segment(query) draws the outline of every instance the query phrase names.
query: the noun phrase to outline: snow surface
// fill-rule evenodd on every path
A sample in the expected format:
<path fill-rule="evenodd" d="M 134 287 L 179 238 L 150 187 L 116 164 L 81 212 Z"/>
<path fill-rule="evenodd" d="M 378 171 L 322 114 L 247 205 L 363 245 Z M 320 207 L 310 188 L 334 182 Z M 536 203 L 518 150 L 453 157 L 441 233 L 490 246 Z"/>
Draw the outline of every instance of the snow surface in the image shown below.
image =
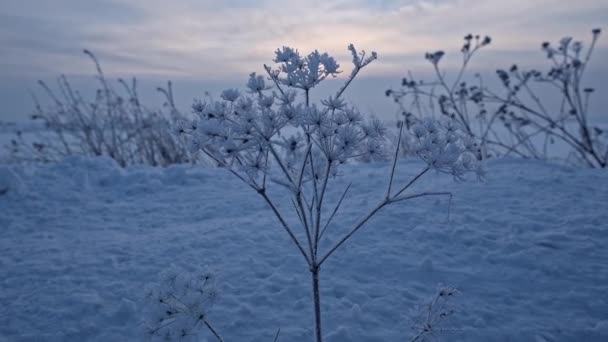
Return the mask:
<path fill-rule="evenodd" d="M 142 167 L 123 170 L 107 159 L 70 158 L 56 165 L 33 166 L 0 165 L 0 187 L 9 188 L 0 199 L 0 341 L 144 341 L 140 320 L 143 288 L 171 264 L 187 268 L 193 265 L 208 265 L 217 273 L 220 297 L 208 318 L 227 341 L 272 341 L 277 328 L 281 328 L 280 342 L 312 341 L 312 317 L 309 273 L 304 262 L 264 203 L 226 171 L 181 165 L 162 169 Z M 447 221 L 447 199 L 420 199 L 390 206 L 382 211 L 322 267 L 321 283 L 324 330 L 328 341 L 408 341 L 416 306 L 428 301 L 439 282 L 454 286 L 461 292 L 454 303 L 457 312 L 436 341 L 608 341 L 608 173 L 604 170 L 573 169 L 546 163 L 520 160 L 503 160 L 489 163 L 487 182 L 456 183 L 447 176 L 429 174 L 417 185 L 417 189 L 454 191 L 450 217 Z M 327 203 L 334 203 L 348 182 L 355 181 L 338 222 L 327 234 L 334 239 L 383 196 L 388 165 L 379 163 L 343 167 L 344 176 L 334 180 Z M 402 182 L 424 167 L 417 162 L 400 162 L 398 172 Z M 284 211 L 291 209 L 277 192 Z"/>

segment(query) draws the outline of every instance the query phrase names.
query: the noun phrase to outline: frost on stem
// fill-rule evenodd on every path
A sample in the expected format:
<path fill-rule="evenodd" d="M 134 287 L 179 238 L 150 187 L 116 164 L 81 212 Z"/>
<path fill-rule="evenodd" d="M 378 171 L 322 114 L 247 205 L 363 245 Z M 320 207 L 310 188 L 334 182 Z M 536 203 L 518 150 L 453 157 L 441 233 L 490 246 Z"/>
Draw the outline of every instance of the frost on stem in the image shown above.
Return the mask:
<path fill-rule="evenodd" d="M 215 277 L 206 271 L 189 272 L 171 265 L 171 267 L 160 274 L 159 283 L 149 284 L 145 290 L 145 319 L 144 326 L 147 334 L 152 340 L 163 341 L 196 341 L 200 328 L 207 327 L 216 338 L 222 341 L 208 321 L 208 314 L 218 296 L 215 286 Z"/>

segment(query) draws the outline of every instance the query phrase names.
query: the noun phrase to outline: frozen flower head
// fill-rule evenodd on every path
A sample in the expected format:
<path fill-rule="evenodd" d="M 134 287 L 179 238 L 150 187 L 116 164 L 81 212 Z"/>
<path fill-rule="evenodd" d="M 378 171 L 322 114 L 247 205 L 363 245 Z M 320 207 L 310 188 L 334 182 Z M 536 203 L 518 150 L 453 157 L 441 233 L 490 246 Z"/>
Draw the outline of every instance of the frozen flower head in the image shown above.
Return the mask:
<path fill-rule="evenodd" d="M 192 133 L 194 131 L 192 122 L 185 120 L 180 120 L 176 122 L 176 123 L 173 127 L 174 132 L 178 134 Z"/>
<path fill-rule="evenodd" d="M 363 50 L 360 52 L 357 51 L 353 44 L 348 45 L 348 50 L 351 52 L 353 64 L 354 64 L 356 69 L 361 68 L 367 65 L 373 61 L 377 59 L 377 53 L 374 51 L 372 51 L 371 55 L 367 57 L 365 51 Z"/>
<path fill-rule="evenodd" d="M 339 65 L 335 59 L 327 53 L 320 53 L 317 49 L 302 58 L 301 54 L 295 49 L 285 46 L 280 49 L 276 49 L 274 62 L 279 64 L 278 69 L 274 70 L 267 66 L 267 70 L 273 79 L 287 86 L 306 90 L 310 90 L 329 76 L 334 76 L 339 73 Z"/>
<path fill-rule="evenodd" d="M 286 105 L 294 104 L 297 94 L 295 91 L 287 90 L 289 91 L 284 91 L 284 92 L 277 96 L 281 104 Z"/>
<path fill-rule="evenodd" d="M 253 72 L 249 76 L 249 78 L 247 84 L 247 88 L 253 93 L 259 93 L 262 91 L 267 89 L 265 83 L 264 77 Z"/>
<path fill-rule="evenodd" d="M 437 51 L 433 53 L 426 53 L 425 55 L 425 59 L 427 59 L 429 61 L 434 65 L 438 65 L 438 64 L 441 59 L 445 54 L 444 51 Z"/>
<path fill-rule="evenodd" d="M 265 161 L 264 155 L 261 151 L 257 153 L 250 153 L 244 156 L 243 160 L 240 165 L 241 170 L 245 172 L 249 176 L 254 179 L 257 179 L 261 173 L 262 174 L 267 173 L 268 167 Z"/>
<path fill-rule="evenodd" d="M 275 58 L 273 61 L 276 63 L 292 63 L 299 64 L 300 58 L 299 54 L 297 50 L 292 48 L 283 46 L 282 49 L 277 49 L 275 52 Z"/>
<path fill-rule="evenodd" d="M 298 123 L 301 118 L 300 116 L 301 110 L 302 112 L 301 106 L 295 106 L 285 105 L 285 104 L 280 106 L 279 111 L 279 115 L 283 117 L 289 123 L 294 126 L 298 126 Z"/>
<path fill-rule="evenodd" d="M 274 103 L 274 95 L 269 95 L 271 96 L 261 96 L 258 101 L 259 105 L 264 108 L 271 108 Z"/>
<path fill-rule="evenodd" d="M 242 114 L 248 112 L 252 110 L 253 102 L 252 98 L 246 97 L 241 97 L 236 103 L 235 108 L 236 114 Z"/>
<path fill-rule="evenodd" d="M 348 120 L 345 115 L 342 114 L 344 113 L 339 113 L 335 115 L 334 114 L 332 120 L 335 125 L 338 126 L 346 125 L 348 122 Z"/>
<path fill-rule="evenodd" d="M 364 162 L 385 161 L 388 157 L 387 149 L 377 140 L 368 140 L 365 144 L 361 150 L 361 154 L 359 160 Z"/>
<path fill-rule="evenodd" d="M 225 89 L 221 94 L 221 98 L 225 100 L 225 101 L 232 102 L 236 101 L 239 97 L 240 96 L 240 92 L 236 89 Z"/>
<path fill-rule="evenodd" d="M 344 100 L 340 98 L 336 98 L 332 96 L 328 96 L 330 97 L 326 99 L 321 101 L 322 104 L 328 108 L 333 111 L 338 110 L 345 108 L 346 104 Z"/>
<path fill-rule="evenodd" d="M 353 149 L 357 147 L 358 143 L 362 140 L 362 137 L 359 130 L 354 127 L 350 125 L 345 125 L 347 126 L 342 126 L 337 129 L 337 137 L 336 141 L 337 141 L 338 148 L 346 154 L 349 154 Z"/>
<path fill-rule="evenodd" d="M 346 119 L 347 123 L 352 124 L 356 124 L 360 123 L 363 119 L 362 115 L 361 114 L 357 109 L 353 107 L 348 107 L 350 108 L 346 108 L 343 112 L 343 114 Z"/>
<path fill-rule="evenodd" d="M 201 115 L 205 108 L 206 104 L 199 100 L 195 100 L 192 106 L 192 109 L 193 113 L 200 115 Z"/>
<path fill-rule="evenodd" d="M 226 109 L 227 107 L 225 102 L 214 101 L 200 106 L 200 111 L 195 111 L 196 115 L 197 113 L 201 119 L 221 119 L 225 117 L 226 113 Z"/>
<path fill-rule="evenodd" d="M 330 56 L 326 53 L 324 53 L 319 57 L 321 62 L 319 63 L 323 65 L 323 70 L 325 74 L 329 74 L 334 75 L 338 73 L 339 65 L 334 58 Z"/>
<path fill-rule="evenodd" d="M 382 121 L 374 117 L 373 116 L 370 120 L 362 125 L 361 128 L 365 136 L 370 138 L 373 140 L 380 140 L 384 139 L 387 131 Z"/>
<path fill-rule="evenodd" d="M 416 142 L 415 151 L 418 156 L 427 163 L 428 167 L 444 173 L 452 174 L 457 179 L 462 179 L 469 172 L 475 173 L 479 176 L 483 175 L 482 165 L 478 160 L 474 151 L 476 146 L 466 134 L 461 134 L 457 124 L 450 120 L 445 120 L 441 122 L 428 118 L 413 126 L 411 130 Z"/>
<path fill-rule="evenodd" d="M 328 113 L 323 110 L 318 109 L 317 106 L 313 105 L 308 108 L 304 111 L 303 123 L 308 126 L 312 127 L 313 129 L 318 130 L 329 125 L 330 123 Z"/>
<path fill-rule="evenodd" d="M 152 340 L 195 340 L 200 329 L 204 327 L 207 320 L 207 316 L 217 297 L 215 286 L 215 277 L 206 271 L 188 272 L 174 265 L 160 274 L 159 283 L 149 284 L 144 291 L 145 307 L 145 325 L 146 333 Z"/>
<path fill-rule="evenodd" d="M 461 49 L 462 53 L 470 57 L 478 49 L 488 45 L 492 42 L 491 37 L 485 35 L 482 40 L 481 35 L 475 35 L 469 34 L 464 37 L 464 43 Z M 432 56 L 435 54 L 427 54 L 426 58 L 434 62 L 432 57 L 436 57 L 441 58 L 442 53 L 438 56 Z M 439 62 L 439 60 L 436 60 L 435 64 Z"/>

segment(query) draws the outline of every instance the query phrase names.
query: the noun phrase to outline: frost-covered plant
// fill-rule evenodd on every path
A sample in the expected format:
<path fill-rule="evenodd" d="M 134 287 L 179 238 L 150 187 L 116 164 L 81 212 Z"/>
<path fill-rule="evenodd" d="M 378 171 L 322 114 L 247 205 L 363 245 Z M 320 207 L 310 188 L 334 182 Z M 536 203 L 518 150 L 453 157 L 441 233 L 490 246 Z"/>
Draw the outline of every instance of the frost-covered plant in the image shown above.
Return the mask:
<path fill-rule="evenodd" d="M 541 46 L 551 66 L 545 73 L 534 69 L 522 70 L 516 65 L 512 65 L 508 70 L 497 69 L 497 74 L 503 87 L 503 91 L 492 91 L 488 89 L 483 90 L 484 102 L 499 104 L 498 119 L 515 140 L 507 151 L 528 157 L 537 158 L 546 158 L 548 146 L 558 140 L 568 145 L 580 164 L 602 168 L 608 167 L 608 132 L 592 124 L 589 119 L 589 101 L 595 89 L 584 86 L 584 77 L 595 46 L 601 33 L 601 29 L 593 29 L 590 46 L 584 50 L 584 44 L 569 37 L 562 38 L 556 46 L 545 41 Z M 551 95 L 546 97 L 538 96 L 538 90 L 542 87 L 549 89 Z M 536 136 L 544 137 L 538 143 L 534 140 Z"/>
<path fill-rule="evenodd" d="M 420 307 L 414 321 L 414 335 L 409 342 L 424 341 L 432 337 L 441 332 L 445 331 L 445 328 L 441 325 L 445 325 L 446 321 L 450 319 L 454 313 L 452 305 L 453 298 L 458 294 L 457 290 L 453 288 L 444 286 L 440 286 L 430 302 Z"/>
<path fill-rule="evenodd" d="M 176 163 L 190 162 L 192 159 L 185 144 L 175 136 L 171 129 L 177 121 L 184 118 L 174 105 L 171 82 L 166 89 L 162 88 L 157 89 L 166 97 L 166 111 L 146 108 L 140 101 L 135 77 L 129 82 L 119 79 L 120 87 L 124 88 L 124 92 L 118 92 L 106 78 L 96 57 L 86 49 L 85 52 L 95 64 L 100 87 L 93 99 L 87 99 L 77 90 L 75 90 L 65 76 L 59 77 L 57 83 L 58 91 L 54 91 L 43 81 L 38 82 L 50 100 L 50 106 L 43 105 L 35 98 L 36 108 L 31 120 L 43 126 L 33 132 L 16 131 L 16 136 L 7 147 L 14 160 L 53 161 L 69 155 L 108 156 L 117 161 L 118 165 L 146 164 L 154 166 L 164 166 Z"/>
<path fill-rule="evenodd" d="M 595 46 L 601 33 L 601 29 L 594 29 L 589 47 L 585 49 L 584 44 L 569 37 L 562 38 L 556 46 L 544 41 L 541 47 L 551 65 L 545 73 L 535 69 L 523 70 L 514 64 L 508 70 L 500 69 L 496 72 L 502 89 L 492 89 L 484 83 L 480 75 L 475 74 L 476 84 L 470 84 L 462 79 L 472 57 L 477 51 L 491 42 L 489 37 L 482 39 L 478 36 L 467 35 L 462 50 L 463 62 L 454 82 L 448 83 L 444 72 L 438 67 L 445 54 L 442 50 L 424 56 L 432 64 L 435 74 L 435 81 L 416 81 L 411 73 L 402 82 L 402 88 L 398 90 L 388 89 L 385 94 L 399 104 L 403 116 L 408 127 L 424 117 L 434 116 L 436 111 L 459 122 L 467 134 L 479 142 L 481 157 L 514 154 L 524 158 L 545 159 L 549 157 L 551 145 L 559 141 L 569 147 L 578 164 L 604 168 L 608 166 L 608 133 L 589 120 L 589 101 L 595 90 L 584 85 L 584 77 Z M 541 98 L 539 88 L 548 92 Z"/>
<path fill-rule="evenodd" d="M 386 95 L 391 97 L 400 107 L 400 112 L 408 128 L 425 117 L 435 117 L 438 111 L 442 115 L 451 118 L 458 122 L 466 134 L 471 138 L 478 140 L 482 137 L 489 124 L 486 120 L 484 104 L 480 99 L 481 85 L 471 85 L 464 81 L 465 73 L 473 56 L 481 49 L 491 44 L 491 37 L 469 34 L 464 37 L 464 42 L 461 48 L 462 62 L 456 76 L 452 81 L 448 81 L 444 71 L 440 67 L 440 62 L 446 54 L 441 50 L 425 54 L 425 59 L 432 65 L 435 75 L 435 79 L 431 81 L 416 80 L 411 72 L 402 81 L 402 89 L 396 90 L 390 89 L 386 91 Z M 476 120 L 479 124 L 479 129 L 475 124 Z"/>
<path fill-rule="evenodd" d="M 381 121 L 373 118 L 367 119 L 355 108 L 342 99 L 344 91 L 360 71 L 378 57 L 374 52 L 367 56 L 350 45 L 354 68 L 344 84 L 335 94 L 328 96 L 318 104 L 310 104 L 309 91 L 325 79 L 339 73 L 337 62 L 325 53 L 314 52 L 302 57 L 297 50 L 285 47 L 276 51 L 274 60 L 278 67 L 264 66 L 268 78 L 252 73 L 247 83 L 247 94 L 231 89 L 224 91 L 220 101 L 194 102 L 193 109 L 199 118 L 192 122 L 185 122 L 178 128 L 186 137 L 193 151 L 200 151 L 255 191 L 269 207 L 306 263 L 311 274 L 315 323 L 314 331 L 317 342 L 322 341 L 319 281 L 321 266 L 380 210 L 390 204 L 425 196 L 452 196 L 447 192 L 430 192 L 408 193 L 412 186 L 422 175 L 432 169 L 452 174 L 460 178 L 467 172 L 481 170 L 476 158 L 469 156 L 467 145 L 453 123 L 440 123 L 427 121 L 414 129 L 419 143 L 417 153 L 426 163 L 426 167 L 405 185 L 398 188 L 394 181 L 399 144 L 394 152 L 385 195 L 345 234 L 332 239 L 335 243 L 327 250 L 320 249 L 323 238 L 329 235 L 328 231 L 351 186 L 343 190 L 340 200 L 329 208 L 325 197 L 341 164 L 356 160 L 385 160 L 386 129 Z M 272 197 L 272 187 L 285 192 L 291 197 L 292 215 L 300 223 L 294 226 L 279 205 L 280 198 Z M 403 135 L 404 125 L 400 125 L 399 138 Z M 302 235 L 296 234 L 296 229 L 301 229 Z"/>
<path fill-rule="evenodd" d="M 145 319 L 144 326 L 146 333 L 151 339 L 165 341 L 190 340 L 197 340 L 198 331 L 202 326 L 207 327 L 216 338 L 221 342 L 221 337 L 208 321 L 208 314 L 217 297 L 214 274 L 207 272 L 189 272 L 173 266 L 159 274 L 159 283 L 148 285 L 145 290 Z"/>

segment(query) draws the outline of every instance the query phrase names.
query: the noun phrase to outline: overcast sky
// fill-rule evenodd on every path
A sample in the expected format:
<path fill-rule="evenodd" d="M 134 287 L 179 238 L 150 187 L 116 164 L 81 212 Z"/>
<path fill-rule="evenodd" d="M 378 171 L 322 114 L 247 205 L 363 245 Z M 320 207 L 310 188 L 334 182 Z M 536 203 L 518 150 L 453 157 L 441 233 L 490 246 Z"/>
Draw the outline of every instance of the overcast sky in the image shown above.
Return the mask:
<path fill-rule="evenodd" d="M 51 81 L 59 74 L 66 74 L 82 89 L 92 89 L 94 68 L 81 50 L 90 48 L 99 58 L 107 74 L 113 77 L 137 76 L 142 82 L 144 96 L 154 105 L 153 86 L 170 79 L 175 83 L 177 100 L 185 109 L 194 97 L 209 89 L 212 93 L 229 86 L 240 87 L 250 71 L 262 71 L 262 63 L 269 63 L 276 48 L 287 44 L 306 52 L 315 48 L 335 55 L 345 71 L 351 70 L 346 45 L 353 42 L 357 48 L 378 51 L 379 61 L 368 68 L 347 96 L 359 102 L 360 106 L 381 116 L 391 116 L 396 109 L 382 94 L 387 87 L 396 85 L 409 69 L 422 76 L 431 70 L 423 57 L 424 52 L 440 49 L 447 50 L 446 66 L 454 65 L 461 59 L 458 55 L 462 37 L 469 32 L 492 36 L 493 44 L 481 53 L 473 69 L 492 76 L 491 70 L 513 64 L 540 67 L 546 62 L 539 48 L 543 40 L 555 41 L 567 35 L 589 42 L 591 29 L 608 23 L 608 0 L 378 0 L 311 0 L 301 1 L 267 0 L 248 1 L 242 0 L 209 1 L 203 0 L 166 1 L 152 0 L 1 0 L 0 9 L 0 120 L 14 120 L 25 117 L 32 109 L 29 92 L 36 89 L 36 79 Z M 588 82 L 596 86 L 603 84 L 608 76 L 608 37 L 602 36 Z M 598 103 L 608 104 L 608 87 L 598 87 Z"/>

